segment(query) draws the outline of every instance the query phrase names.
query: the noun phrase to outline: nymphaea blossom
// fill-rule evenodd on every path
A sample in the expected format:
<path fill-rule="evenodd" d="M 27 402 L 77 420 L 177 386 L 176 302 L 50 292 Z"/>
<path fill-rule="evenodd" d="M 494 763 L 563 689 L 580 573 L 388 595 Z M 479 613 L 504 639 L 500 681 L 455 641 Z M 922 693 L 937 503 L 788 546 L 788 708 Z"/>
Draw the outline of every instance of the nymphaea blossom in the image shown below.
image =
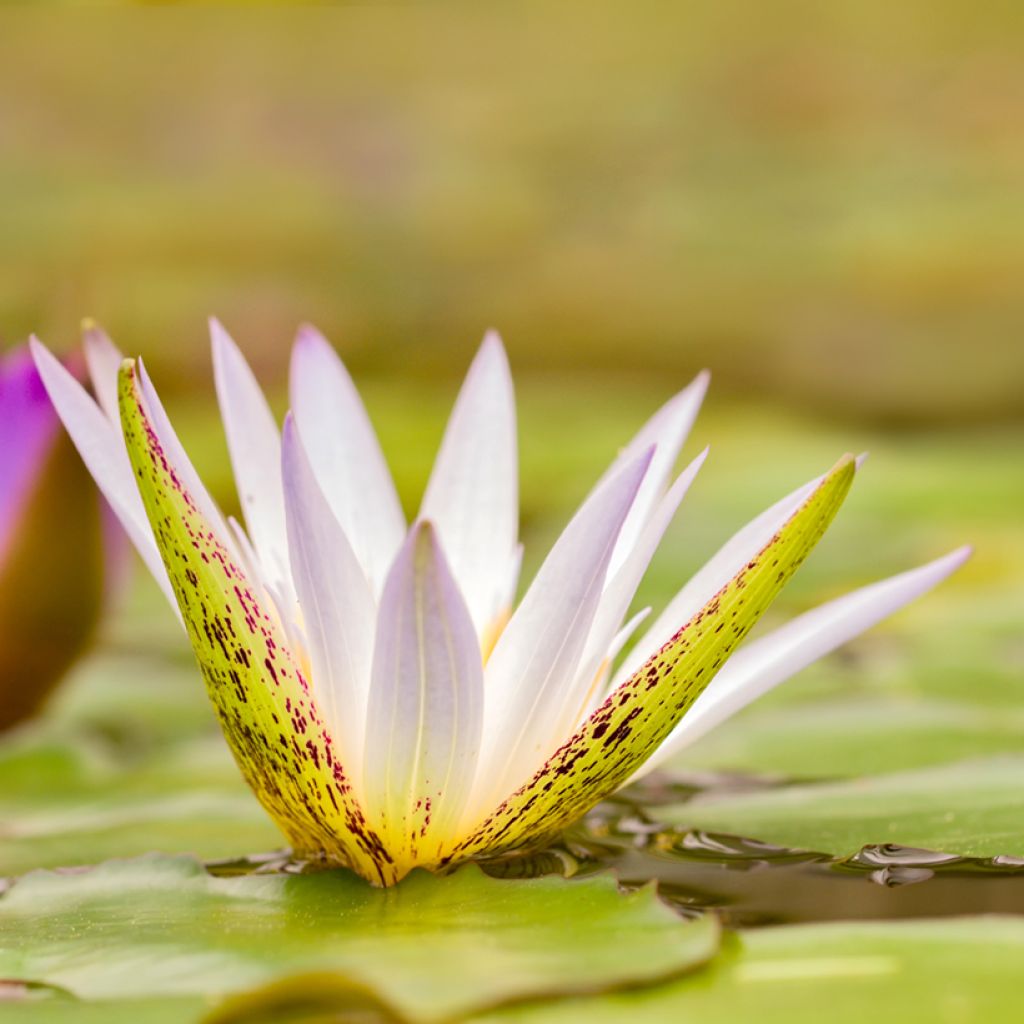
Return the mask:
<path fill-rule="evenodd" d="M 0 356 L 0 730 L 8 729 L 34 714 L 92 638 L 120 564 L 120 532 L 60 424 L 27 347 L 22 346 Z"/>
<path fill-rule="evenodd" d="M 351 379 L 329 343 L 312 328 L 301 328 L 292 353 L 289 414 L 280 430 L 244 357 L 218 323 L 212 323 L 214 376 L 245 524 L 224 517 L 199 480 L 140 361 L 123 361 L 107 338 L 88 338 L 98 405 L 38 342 L 35 357 L 52 398 L 85 461 L 184 622 L 228 741 L 247 781 L 298 854 L 348 866 L 375 884 L 392 885 L 416 865 L 430 869 L 543 840 L 771 687 L 937 583 L 965 558 L 964 550 L 826 604 L 732 654 L 831 522 L 853 479 L 857 462 L 850 456 L 774 505 L 737 533 L 676 595 L 616 670 L 613 663 L 646 614 L 626 620 L 637 586 L 664 532 L 706 456 L 703 452 L 673 479 L 673 467 L 707 388 L 704 373 L 661 408 L 616 457 L 556 542 L 518 604 L 517 449 L 513 391 L 505 352 L 496 334 L 487 335 L 455 404 L 417 518 L 408 528 L 379 445 Z"/>

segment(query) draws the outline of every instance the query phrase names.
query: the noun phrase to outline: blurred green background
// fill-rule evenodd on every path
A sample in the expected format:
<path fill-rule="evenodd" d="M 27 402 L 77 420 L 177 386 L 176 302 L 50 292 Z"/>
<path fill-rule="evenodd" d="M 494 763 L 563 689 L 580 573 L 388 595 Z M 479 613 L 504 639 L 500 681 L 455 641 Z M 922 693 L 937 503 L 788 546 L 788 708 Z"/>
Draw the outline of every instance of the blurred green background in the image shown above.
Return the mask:
<path fill-rule="evenodd" d="M 707 365 L 714 385 L 687 452 L 711 443 L 713 453 L 643 587 L 641 601 L 661 604 L 734 528 L 848 450 L 873 453 L 834 529 L 770 614 L 771 620 L 971 541 L 977 555 L 952 583 L 745 713 L 687 754 L 689 767 L 820 776 L 890 771 L 1024 748 L 1024 288 L 1024 7 L 1014 3 L 853 4 L 633 4 L 599 12 L 590 5 L 257 8 L 240 15 L 186 5 L 84 12 L 5 8 L 0 19 L 0 343 L 14 345 L 34 330 L 55 349 L 72 348 L 81 316 L 96 316 L 126 351 L 143 354 L 197 465 L 225 506 L 237 509 L 215 407 L 205 317 L 218 314 L 243 347 L 281 412 L 289 344 L 298 322 L 312 320 L 335 342 L 361 385 L 410 512 L 414 512 L 458 382 L 486 326 L 499 327 L 510 351 L 520 401 L 524 537 L 532 570 L 574 505 L 645 417 Z M 183 640 L 151 584 L 141 580 L 94 657 L 79 670 L 47 720 L 9 742 L 0 761 L 3 816 L 13 831 L 7 870 L 127 852 L 156 843 L 220 856 L 272 845 L 276 839 L 229 764 Z M 254 832 L 223 830 L 228 798 Z M 139 816 L 175 831 L 140 834 Z M 826 749 L 805 743 L 826 727 Z"/>
<path fill-rule="evenodd" d="M 629 378 L 659 386 L 708 364 L 716 373 L 716 393 L 753 395 L 852 419 L 909 423 L 1019 418 L 1024 380 L 1024 10 L 1018 3 L 864 3 L 638 4 L 599 12 L 586 5 L 258 8 L 244 15 L 192 6 L 61 13 L 6 8 L 0 38 L 0 331 L 8 343 L 36 330 L 55 346 L 71 344 L 81 315 L 95 315 L 127 348 L 143 351 L 166 383 L 191 387 L 208 376 L 204 318 L 215 312 L 247 347 L 267 380 L 280 380 L 295 324 L 312 319 L 342 347 L 354 369 L 384 376 L 455 376 L 487 325 L 503 330 L 518 371 Z"/>

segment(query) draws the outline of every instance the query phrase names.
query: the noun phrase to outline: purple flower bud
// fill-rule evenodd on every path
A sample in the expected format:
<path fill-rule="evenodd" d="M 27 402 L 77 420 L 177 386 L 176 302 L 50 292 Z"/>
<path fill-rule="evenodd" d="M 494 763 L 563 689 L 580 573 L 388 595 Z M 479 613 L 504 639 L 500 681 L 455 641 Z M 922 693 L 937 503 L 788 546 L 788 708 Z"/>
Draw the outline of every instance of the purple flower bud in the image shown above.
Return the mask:
<path fill-rule="evenodd" d="M 91 640 L 108 598 L 111 575 L 123 561 L 124 538 L 61 426 L 27 348 L 20 348 L 0 357 L 0 730 L 7 729 L 33 714 Z"/>

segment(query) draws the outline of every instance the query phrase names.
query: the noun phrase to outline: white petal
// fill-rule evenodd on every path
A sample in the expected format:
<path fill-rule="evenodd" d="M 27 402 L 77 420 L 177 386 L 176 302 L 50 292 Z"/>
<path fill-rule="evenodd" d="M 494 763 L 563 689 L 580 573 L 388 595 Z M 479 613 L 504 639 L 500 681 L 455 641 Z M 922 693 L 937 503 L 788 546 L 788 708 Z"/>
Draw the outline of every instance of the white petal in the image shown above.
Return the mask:
<path fill-rule="evenodd" d="M 148 568 L 180 618 L 178 606 L 152 533 L 131 467 L 118 421 L 112 422 L 69 371 L 36 339 L 31 338 L 30 344 L 34 360 L 50 399 L 89 471 Z"/>
<path fill-rule="evenodd" d="M 468 794 L 479 754 L 483 707 L 483 676 L 478 642 L 468 610 L 446 562 L 435 530 L 428 522 L 415 524 L 397 557 L 383 591 L 376 636 L 366 733 L 364 773 L 367 815 L 399 863 L 418 860 L 427 864 L 439 857 Z"/>
<path fill-rule="evenodd" d="M 85 320 L 82 325 L 82 335 L 83 349 L 90 380 L 94 393 L 101 408 L 110 421 L 120 427 L 120 417 L 118 405 L 118 375 L 123 356 L 103 329 L 92 320 Z"/>
<path fill-rule="evenodd" d="M 420 517 L 431 520 L 435 525 L 480 635 L 504 610 L 509 569 L 517 549 L 518 519 L 518 475 L 515 406 L 511 376 L 505 351 L 496 332 L 489 332 L 472 364 L 451 415 L 420 509 Z"/>
<path fill-rule="evenodd" d="M 309 460 L 324 493 L 360 561 L 375 592 L 379 593 L 405 532 L 405 522 L 395 487 L 367 413 L 346 369 L 326 339 L 311 327 L 300 328 L 292 354 L 290 384 L 292 411 Z"/>
<path fill-rule="evenodd" d="M 608 682 L 610 666 L 626 644 L 639 627 L 648 617 L 651 611 L 649 606 L 637 612 L 615 635 L 606 650 L 604 657 L 593 665 L 593 671 L 588 680 L 588 687 L 583 688 L 584 698 L 575 719 L 574 725 L 569 728 L 570 733 L 591 714 L 608 695 Z"/>
<path fill-rule="evenodd" d="M 707 457 L 706 447 L 678 477 L 669 491 L 661 500 L 625 559 L 611 578 L 602 595 L 582 661 L 585 681 L 589 682 L 601 661 L 607 657 L 609 645 L 620 626 L 662 538 L 682 501 Z"/>
<path fill-rule="evenodd" d="M 239 499 L 251 540 L 261 563 L 264 575 L 278 585 L 288 579 L 288 549 L 281 472 L 281 444 L 277 424 L 260 387 L 247 362 L 235 343 L 216 319 L 210 319 L 210 329 L 215 383 Z"/>
<path fill-rule="evenodd" d="M 682 447 L 693 425 L 711 380 L 708 371 L 702 371 L 687 387 L 667 402 L 650 418 L 619 455 L 599 482 L 598 487 L 628 463 L 655 445 L 654 458 L 627 519 L 623 526 L 611 564 L 610 572 L 614 573 L 625 560 L 637 542 L 663 495 Z"/>
<path fill-rule="evenodd" d="M 807 612 L 772 632 L 744 646 L 729 659 L 653 757 L 645 764 L 640 774 L 644 774 L 702 736 L 752 701 L 934 587 L 959 567 L 971 554 L 966 546 L 923 566 L 864 587 Z"/>
<path fill-rule="evenodd" d="M 740 568 L 763 548 L 785 522 L 821 482 L 822 477 L 816 477 L 774 504 L 743 527 L 718 550 L 712 557 L 678 592 L 625 659 L 615 675 L 614 686 L 619 685 L 630 677 L 652 654 L 672 637 L 681 625 L 693 617 L 725 582 L 733 577 Z"/>
<path fill-rule="evenodd" d="M 361 766 L 375 622 L 375 604 L 366 577 L 314 476 L 291 416 L 284 423 L 282 462 L 291 568 L 300 607 L 312 666 L 312 683 L 318 705 L 324 710 L 332 735 L 336 737 L 340 758 L 358 789 L 358 770 Z"/>
<path fill-rule="evenodd" d="M 474 807 L 508 794 L 546 758 L 564 735 L 565 722 L 574 712 L 569 686 L 575 675 L 606 578 L 608 564 L 620 530 L 653 456 L 649 450 L 591 493 L 553 547 L 498 642 L 486 668 L 487 696 L 484 756 L 479 783 L 471 802 Z"/>

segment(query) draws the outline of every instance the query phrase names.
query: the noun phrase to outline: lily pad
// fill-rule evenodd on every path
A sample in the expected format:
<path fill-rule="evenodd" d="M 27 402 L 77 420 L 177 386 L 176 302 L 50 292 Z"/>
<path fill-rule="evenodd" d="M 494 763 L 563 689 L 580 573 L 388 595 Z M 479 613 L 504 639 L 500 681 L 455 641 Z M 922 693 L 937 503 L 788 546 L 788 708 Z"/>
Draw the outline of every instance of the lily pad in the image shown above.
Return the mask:
<path fill-rule="evenodd" d="M 205 859 L 236 857 L 283 847 L 283 838 L 246 787 L 219 736 L 213 735 L 128 755 L 105 737 L 52 731 L 25 735 L 0 752 L 0 876 L 18 874 L 35 868 L 86 865 L 113 857 L 133 856 L 149 852 L 190 853 Z"/>
<path fill-rule="evenodd" d="M 751 709 L 695 743 L 664 767 L 667 772 L 694 770 L 778 775 L 790 778 L 844 778 L 911 770 L 975 757 L 1018 752 L 1024 748 L 1024 713 L 1019 709 L 1001 709 L 962 702 L 915 697 L 884 698 L 875 695 Z"/>
<path fill-rule="evenodd" d="M 681 920 L 657 899 L 652 887 L 623 895 L 609 875 L 572 881 L 556 877 L 515 881 L 494 880 L 471 866 L 445 878 L 416 872 L 394 890 L 376 890 L 347 871 L 215 877 L 190 858 L 147 857 L 106 863 L 82 873 L 34 872 L 17 881 L 0 901 L 0 977 L 51 986 L 87 1001 L 199 996 L 226 997 L 297 975 L 327 975 L 370 990 L 411 1020 L 431 1021 L 502 1002 L 558 994 L 599 991 L 662 980 L 708 961 L 718 948 L 718 923 L 712 918 Z"/>
<path fill-rule="evenodd" d="M 1007 756 L 841 782 L 793 785 L 750 793 L 702 797 L 684 804 L 659 807 L 652 812 L 667 823 L 759 839 L 778 845 L 842 856 L 853 854 L 865 845 L 890 843 L 974 857 L 1024 856 L 1024 757 Z"/>
<path fill-rule="evenodd" d="M 209 1008 L 210 1002 L 199 997 L 115 1000 L 96 1002 L 83 1002 L 61 993 L 29 992 L 24 999 L 11 998 L 1 1003 L 0 1018 L 6 1024 L 141 1024 L 187 1024 L 201 1021 Z M 378 1024 L 374 1020 L 366 1024 Z"/>
<path fill-rule="evenodd" d="M 702 1024 L 734 1024 L 745 1021 L 773 1024 L 862 1024 L 866 1021 L 925 1022 L 952 1024 L 1010 1022 L 1020 1020 L 1020 966 L 1024 958 L 1024 918 L 975 917 L 946 921 L 854 923 L 777 927 L 750 932 L 737 939 L 734 955 L 719 957 L 711 968 L 675 982 L 637 992 L 511 1009 L 472 1018 L 474 1024 L 527 1024 L 630 1022 L 634 1024 L 693 1021 Z"/>
<path fill-rule="evenodd" d="M 114 793 L 106 797 L 34 808 L 23 804 L 0 803 L 0 875 L 15 875 L 40 867 L 66 867 L 86 865 L 111 856 L 144 854 L 155 850 L 167 853 L 191 853 L 209 860 L 237 857 L 283 848 L 283 837 L 247 790 L 232 791 L 200 790 L 149 796 Z"/>

